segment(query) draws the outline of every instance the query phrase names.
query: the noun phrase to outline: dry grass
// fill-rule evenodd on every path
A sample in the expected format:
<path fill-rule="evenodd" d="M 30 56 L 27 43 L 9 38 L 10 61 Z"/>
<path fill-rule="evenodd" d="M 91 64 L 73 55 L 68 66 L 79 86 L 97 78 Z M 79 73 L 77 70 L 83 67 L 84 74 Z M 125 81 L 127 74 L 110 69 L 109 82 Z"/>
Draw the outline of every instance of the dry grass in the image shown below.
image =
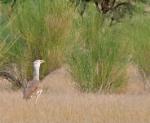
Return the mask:
<path fill-rule="evenodd" d="M 22 95 L 20 90 L 15 92 L 6 90 L 0 91 L 0 123 L 150 123 L 150 94 L 145 94 L 137 95 L 139 94 L 131 95 L 119 94 L 106 95 L 94 94 L 90 94 L 82 93 L 75 89 L 70 82 L 72 81 L 71 78 L 63 68 L 56 71 L 51 74 L 43 80 L 43 87 L 45 90 L 41 97 L 40 97 L 39 101 L 36 105 L 34 104 L 35 100 L 34 98 L 27 102 L 22 99 Z M 4 83 L 3 86 L 4 88 Z"/>
<path fill-rule="evenodd" d="M 0 95 L 1 100 L 0 103 L 0 123 L 56 123 L 149 123 L 150 121 L 150 116 L 149 118 L 150 112 L 150 96 L 148 95 L 134 95 L 130 96 L 120 95 L 103 95 L 83 94 L 78 95 L 62 94 L 58 95 L 52 94 L 43 94 L 40 99 L 40 100 L 37 105 L 35 105 L 33 99 L 29 102 L 23 101 L 19 92 L 13 93 L 2 92 Z"/>

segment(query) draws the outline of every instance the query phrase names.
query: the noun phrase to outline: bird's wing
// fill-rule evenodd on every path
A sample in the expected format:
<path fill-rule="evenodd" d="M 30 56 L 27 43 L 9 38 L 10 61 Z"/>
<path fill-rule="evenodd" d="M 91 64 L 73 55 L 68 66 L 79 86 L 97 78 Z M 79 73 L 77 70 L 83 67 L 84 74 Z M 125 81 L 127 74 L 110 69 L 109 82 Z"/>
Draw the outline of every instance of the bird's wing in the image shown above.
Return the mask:
<path fill-rule="evenodd" d="M 24 96 L 27 98 L 29 98 L 32 94 L 33 93 L 37 90 L 39 85 L 39 81 L 32 80 L 34 81 L 29 81 L 27 87 L 28 88 L 25 88 L 24 92 Z"/>

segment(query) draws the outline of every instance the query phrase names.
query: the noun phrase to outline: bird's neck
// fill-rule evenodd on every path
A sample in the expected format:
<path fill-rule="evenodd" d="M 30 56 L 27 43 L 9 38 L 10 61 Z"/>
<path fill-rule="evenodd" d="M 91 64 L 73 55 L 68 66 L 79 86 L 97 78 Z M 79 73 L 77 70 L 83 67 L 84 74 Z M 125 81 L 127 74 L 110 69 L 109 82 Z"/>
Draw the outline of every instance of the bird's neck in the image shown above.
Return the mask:
<path fill-rule="evenodd" d="M 40 65 L 38 66 L 34 66 L 33 79 L 34 80 L 35 80 L 39 81 L 39 77 Z"/>

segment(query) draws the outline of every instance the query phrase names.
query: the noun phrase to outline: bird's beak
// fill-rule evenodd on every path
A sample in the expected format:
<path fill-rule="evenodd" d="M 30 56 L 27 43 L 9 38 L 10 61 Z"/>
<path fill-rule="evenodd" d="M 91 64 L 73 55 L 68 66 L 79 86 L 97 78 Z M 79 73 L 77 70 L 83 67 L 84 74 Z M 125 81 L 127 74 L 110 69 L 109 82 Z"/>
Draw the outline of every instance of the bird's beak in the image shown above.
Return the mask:
<path fill-rule="evenodd" d="M 42 60 L 41 59 L 41 63 L 44 63 L 46 61 Z"/>

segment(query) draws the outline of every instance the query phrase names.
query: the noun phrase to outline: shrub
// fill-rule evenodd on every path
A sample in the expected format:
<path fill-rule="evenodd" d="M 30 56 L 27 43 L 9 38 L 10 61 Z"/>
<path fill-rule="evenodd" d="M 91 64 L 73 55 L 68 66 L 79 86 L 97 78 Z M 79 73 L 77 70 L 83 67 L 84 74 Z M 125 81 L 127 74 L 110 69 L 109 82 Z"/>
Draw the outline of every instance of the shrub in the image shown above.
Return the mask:
<path fill-rule="evenodd" d="M 96 12 L 89 8 L 89 12 L 85 15 L 83 19 L 79 19 L 79 17 L 76 21 L 76 31 L 76 35 L 74 35 L 74 40 L 75 38 L 73 49 L 69 58 L 69 62 L 72 74 L 73 74 L 74 78 L 76 78 L 79 85 L 82 90 L 87 91 L 104 91 L 108 92 L 118 88 L 119 86 L 120 88 L 122 84 L 124 84 L 125 75 L 124 74 L 125 67 L 128 61 L 128 40 L 124 39 L 120 36 L 120 31 L 122 30 L 117 30 L 115 27 L 113 28 L 102 26 L 101 19 L 100 15 Z"/>
<path fill-rule="evenodd" d="M 150 18 L 146 16 L 140 15 L 135 18 L 134 19 L 132 24 L 132 28 L 130 27 L 127 29 L 130 30 L 130 33 L 128 33 L 128 37 L 130 37 L 133 44 L 132 43 L 133 47 L 133 58 L 135 63 L 138 64 L 139 67 L 141 71 L 143 71 L 148 77 L 150 74 L 150 51 L 149 53 L 150 49 L 150 35 L 149 37 L 150 31 L 150 26 L 149 28 L 150 22 Z"/>
<path fill-rule="evenodd" d="M 27 0 L 22 2 L 18 2 L 17 5 L 14 15 L 14 21 L 12 24 L 12 29 L 15 35 L 20 35 L 20 41 L 23 42 L 20 49 L 24 49 L 23 51 L 21 50 L 21 55 L 19 61 L 21 64 L 23 69 L 27 70 L 27 75 L 31 75 L 32 70 L 31 69 L 32 62 L 36 59 L 42 59 L 46 61 L 46 62 L 43 67 L 42 71 L 42 75 L 44 75 L 53 70 L 59 67 L 63 62 L 64 55 L 63 54 L 63 50 L 65 47 L 65 42 L 67 33 L 68 34 L 71 21 L 71 15 L 70 17 L 71 10 L 67 5 L 67 4 L 66 0 L 58 1 L 60 0 L 31 0 Z"/>

